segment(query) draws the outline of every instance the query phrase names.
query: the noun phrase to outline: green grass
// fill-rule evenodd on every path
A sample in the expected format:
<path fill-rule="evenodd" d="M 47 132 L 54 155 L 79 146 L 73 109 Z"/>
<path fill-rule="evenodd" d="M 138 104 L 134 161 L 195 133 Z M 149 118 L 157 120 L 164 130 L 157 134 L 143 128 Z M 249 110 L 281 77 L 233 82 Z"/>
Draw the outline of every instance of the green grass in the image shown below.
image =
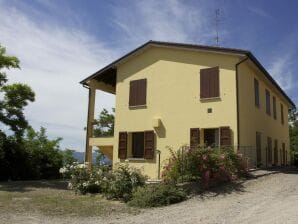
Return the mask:
<path fill-rule="evenodd" d="M 66 183 L 61 181 L 18 181 L 14 182 L 0 182 L 0 213 L 23 213 L 32 212 L 41 213 L 45 215 L 52 216 L 68 215 L 75 216 L 108 216 L 117 213 L 126 213 L 135 214 L 139 212 L 138 210 L 127 206 L 126 204 L 116 201 L 109 201 L 98 195 L 77 195 L 72 191 L 66 189 Z"/>

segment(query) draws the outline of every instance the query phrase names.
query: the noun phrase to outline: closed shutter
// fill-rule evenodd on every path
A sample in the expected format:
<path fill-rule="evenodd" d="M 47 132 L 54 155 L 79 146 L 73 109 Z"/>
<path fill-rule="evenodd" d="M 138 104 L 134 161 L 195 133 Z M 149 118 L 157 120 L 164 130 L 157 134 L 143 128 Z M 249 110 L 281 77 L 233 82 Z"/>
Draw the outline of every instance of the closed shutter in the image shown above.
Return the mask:
<path fill-rule="evenodd" d="M 139 106 L 146 105 L 146 100 L 147 84 L 147 80 L 145 79 L 142 79 L 138 80 L 134 80 L 130 82 L 130 86 L 129 101 L 129 106 Z"/>
<path fill-rule="evenodd" d="M 203 98 L 210 98 L 219 97 L 219 67 L 212 67 L 214 68 L 202 69 L 200 71 L 200 97 Z"/>
<path fill-rule="evenodd" d="M 196 149 L 200 144 L 200 129 L 198 128 L 191 128 L 190 131 L 190 148 L 192 149 Z"/>
<path fill-rule="evenodd" d="M 268 137 L 267 139 L 268 153 L 268 163 L 272 163 L 272 141 L 271 137 Z"/>
<path fill-rule="evenodd" d="M 284 105 L 280 104 L 281 116 L 281 123 L 284 124 L 284 117 L 283 106 Z"/>
<path fill-rule="evenodd" d="M 127 157 L 127 132 L 119 132 L 119 138 L 118 153 L 118 157 L 121 159 L 126 159 Z"/>
<path fill-rule="evenodd" d="M 231 131 L 229 127 L 220 127 L 220 145 L 223 146 L 231 146 Z"/>
<path fill-rule="evenodd" d="M 145 131 L 144 134 L 144 158 L 147 159 L 153 159 L 154 157 L 155 140 L 155 136 L 154 131 Z"/>

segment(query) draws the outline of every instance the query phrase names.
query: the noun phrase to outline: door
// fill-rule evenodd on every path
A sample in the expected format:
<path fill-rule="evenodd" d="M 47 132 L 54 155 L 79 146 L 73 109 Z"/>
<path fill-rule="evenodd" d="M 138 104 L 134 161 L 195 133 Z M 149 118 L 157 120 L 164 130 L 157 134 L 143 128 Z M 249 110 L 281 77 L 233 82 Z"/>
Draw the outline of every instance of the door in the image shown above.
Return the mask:
<path fill-rule="evenodd" d="M 256 133 L 256 147 L 257 163 L 257 167 L 260 167 L 262 162 L 261 153 L 261 133 L 257 132 Z"/>

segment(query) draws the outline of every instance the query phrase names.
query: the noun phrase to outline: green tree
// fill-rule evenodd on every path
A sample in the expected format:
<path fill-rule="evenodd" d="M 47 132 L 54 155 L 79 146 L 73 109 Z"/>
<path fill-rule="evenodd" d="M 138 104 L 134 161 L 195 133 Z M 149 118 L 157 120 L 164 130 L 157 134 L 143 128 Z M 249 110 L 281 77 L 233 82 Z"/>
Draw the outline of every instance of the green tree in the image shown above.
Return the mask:
<path fill-rule="evenodd" d="M 60 146 L 60 142 L 63 138 L 58 138 L 51 140 L 47 137 L 45 128 L 41 127 L 39 131 L 35 131 L 32 127 L 27 129 L 25 137 L 23 138 L 23 142 L 25 151 L 29 154 L 30 158 L 30 164 L 32 168 L 33 178 L 43 178 L 47 179 L 52 178 L 59 178 L 59 170 L 63 165 L 63 157 L 61 153 Z"/>
<path fill-rule="evenodd" d="M 0 122 L 5 125 L 9 127 L 10 129 L 19 140 L 28 126 L 28 123 L 24 115 L 24 107 L 28 105 L 29 102 L 33 102 L 35 99 L 35 95 L 31 88 L 28 85 L 19 83 L 7 84 L 8 79 L 6 73 L 2 70 L 4 69 L 19 68 L 19 61 L 17 57 L 11 56 L 6 56 L 6 49 L 0 45 L 0 92 L 4 95 L 0 100 Z"/>
<path fill-rule="evenodd" d="M 67 149 L 64 150 L 60 152 L 62 156 L 63 160 L 63 166 L 73 164 L 75 162 L 77 162 L 77 159 L 75 159 L 73 153 L 74 155 L 75 150 Z"/>
<path fill-rule="evenodd" d="M 94 132 L 94 136 L 96 137 L 107 136 L 113 136 L 114 134 L 114 117 L 115 109 L 113 108 L 111 113 L 106 109 L 104 109 L 100 112 L 99 117 L 95 122 Z"/>
<path fill-rule="evenodd" d="M 296 158 L 298 161 L 298 118 L 298 113 L 295 107 L 294 109 L 290 110 L 289 115 L 289 125 L 290 143 L 291 156 L 294 160 Z"/>

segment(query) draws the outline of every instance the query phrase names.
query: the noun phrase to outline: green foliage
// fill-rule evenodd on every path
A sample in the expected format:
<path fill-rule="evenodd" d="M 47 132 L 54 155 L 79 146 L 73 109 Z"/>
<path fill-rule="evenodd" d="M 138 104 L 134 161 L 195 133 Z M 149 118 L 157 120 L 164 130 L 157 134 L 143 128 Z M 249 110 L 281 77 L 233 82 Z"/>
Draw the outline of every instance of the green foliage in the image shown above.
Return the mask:
<path fill-rule="evenodd" d="M 106 190 L 108 186 L 108 178 L 106 178 L 110 175 L 110 171 L 106 169 L 103 168 L 105 167 L 96 167 L 88 168 L 88 164 L 87 163 L 83 164 L 79 164 L 78 162 L 74 162 L 71 166 L 69 164 L 59 170 L 64 175 L 69 176 L 71 177 L 69 183 L 68 187 L 73 190 L 77 193 L 85 194 L 88 193 L 101 193 L 106 192 Z"/>
<path fill-rule="evenodd" d="M 76 150 L 66 149 L 62 151 L 60 151 L 61 156 L 62 154 L 63 162 L 63 166 L 70 165 L 74 163 L 75 162 L 77 162 L 77 158 L 76 160 L 73 155 L 75 151 Z"/>
<path fill-rule="evenodd" d="M 28 122 L 25 118 L 23 111 L 25 106 L 27 106 L 29 102 L 33 102 L 35 99 L 35 95 L 31 88 L 28 85 L 19 83 L 11 84 L 7 84 L 8 79 L 5 72 L 1 71 L 4 68 L 8 69 L 13 68 L 19 68 L 19 60 L 13 56 L 9 56 L 5 55 L 6 49 L 0 45 L 0 92 L 3 94 L 3 98 L 1 98 L 0 103 L 0 122 L 3 124 L 8 126 L 19 140 L 21 138 L 25 130 L 28 126 Z"/>
<path fill-rule="evenodd" d="M 28 85 L 19 83 L 7 84 L 8 80 L 6 74 L 3 69 L 19 68 L 19 61 L 16 57 L 6 55 L 6 49 L 0 45 L 0 91 L 1 95 L 0 102 L 0 123 L 3 125 L 8 127 L 13 133 L 11 136 L 7 136 L 2 129 L 0 132 L 0 179 L 3 180 L 11 179 L 15 180 L 22 179 L 55 178 L 59 177 L 59 169 L 62 165 L 62 156 L 59 150 L 59 143 L 61 139 L 49 140 L 45 134 L 46 130 L 42 127 L 39 132 L 34 131 L 29 125 L 24 115 L 24 109 L 29 103 L 35 101 L 35 95 L 31 88 Z M 23 136 L 26 131 L 26 137 Z"/>
<path fill-rule="evenodd" d="M 0 179 L 5 180 L 10 179 L 14 180 L 29 179 L 45 179 L 60 178 L 59 169 L 63 163 L 63 157 L 60 152 L 59 148 L 60 138 L 50 141 L 46 135 L 46 130 L 42 127 L 38 133 L 31 128 L 26 131 L 26 135 L 21 140 L 16 138 L 13 136 L 6 136 L 4 133 L 0 132 Z"/>
<path fill-rule="evenodd" d="M 296 164 L 298 164 L 298 119 L 297 121 L 298 113 L 297 111 L 295 107 L 295 109 L 290 110 L 289 115 L 289 128 L 290 142 L 291 158 L 293 159 L 293 163 Z"/>
<path fill-rule="evenodd" d="M 131 197 L 133 190 L 140 186 L 144 186 L 146 178 L 142 175 L 140 171 L 136 169 L 128 167 L 127 165 L 120 165 L 113 171 L 108 168 L 110 167 L 102 166 L 94 166 L 90 169 L 86 164 L 81 164 L 75 163 L 72 165 L 68 165 L 60 169 L 60 173 L 71 177 L 69 184 L 70 189 L 73 189 L 75 192 L 83 194 L 90 193 L 102 193 L 108 197 L 106 198 L 113 198 L 128 201 Z"/>
<path fill-rule="evenodd" d="M 231 181 L 235 179 L 240 176 L 247 175 L 248 171 L 245 160 L 241 155 L 235 153 L 233 149 L 227 148 L 223 149 L 211 148 L 200 148 L 189 150 L 189 147 L 182 147 L 175 152 L 170 148 L 171 156 L 166 164 L 162 173 L 162 177 L 164 182 L 175 182 L 173 183 L 188 181 L 201 180 L 206 188 L 208 187 L 210 181 L 219 182 L 227 181 Z"/>
<path fill-rule="evenodd" d="M 96 151 L 95 149 L 96 155 L 96 159 L 95 157 L 96 161 L 96 165 L 101 166 L 102 164 L 102 162 L 104 158 L 104 154 L 98 149 Z"/>
<path fill-rule="evenodd" d="M 146 177 L 143 176 L 140 171 L 134 168 L 132 168 L 127 165 L 120 165 L 113 171 L 113 175 L 110 176 L 109 185 L 108 189 L 107 190 L 107 194 L 108 198 L 112 198 L 121 199 L 125 201 L 129 201 L 131 198 L 133 190 L 137 188 L 137 187 L 144 186 L 145 184 Z"/>
<path fill-rule="evenodd" d="M 102 110 L 100 114 L 98 119 L 95 121 L 94 134 L 95 137 L 108 136 L 113 136 L 114 132 L 114 116 L 115 110 L 113 107 L 112 112 L 113 113 L 109 113 L 109 111 L 105 109 Z"/>
<path fill-rule="evenodd" d="M 132 195 L 132 200 L 128 202 L 131 206 L 144 208 L 147 207 L 155 207 L 164 206 L 180 202 L 186 199 L 187 195 L 183 190 L 179 188 L 174 185 L 168 184 L 154 184 L 150 185 L 147 185 L 143 187 L 140 187 L 135 190 Z"/>

